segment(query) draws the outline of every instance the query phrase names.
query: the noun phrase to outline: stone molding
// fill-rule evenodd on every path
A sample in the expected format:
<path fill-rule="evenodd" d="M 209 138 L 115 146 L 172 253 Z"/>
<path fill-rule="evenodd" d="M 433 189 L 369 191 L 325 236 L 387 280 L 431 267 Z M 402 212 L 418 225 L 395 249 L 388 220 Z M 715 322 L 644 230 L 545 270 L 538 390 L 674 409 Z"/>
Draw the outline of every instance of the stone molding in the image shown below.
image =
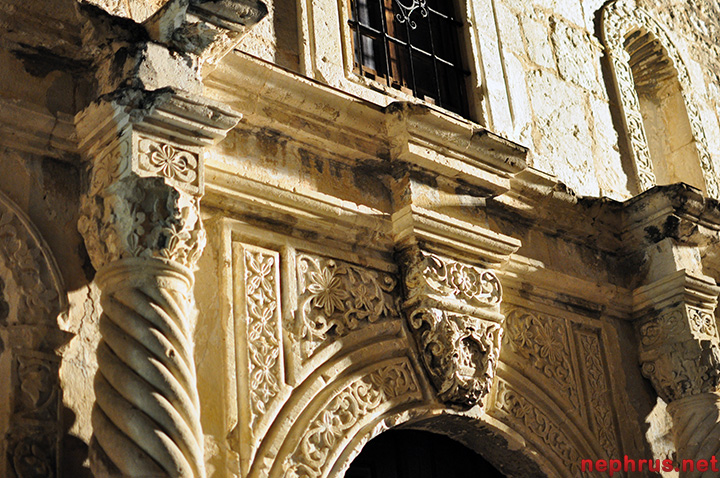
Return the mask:
<path fill-rule="evenodd" d="M 437 175 L 461 180 L 497 194 L 509 191 L 511 178 L 527 167 L 527 148 L 501 137 L 478 124 L 432 108 L 407 102 L 394 102 L 388 105 L 379 105 L 325 85 L 298 80 L 295 75 L 241 54 L 228 56 L 223 65 L 205 83 L 215 96 L 230 99 L 242 109 L 246 126 L 267 127 L 321 150 L 339 162 L 365 161 L 382 165 L 378 158 L 389 156 L 393 161 L 402 162 Z M 310 103 L 302 99 L 310 96 L 317 98 L 319 103 Z M 333 142 L 333 151 L 327 151 L 327 142 Z M 242 90 L 236 89 L 239 82 L 247 86 Z M 297 121 L 302 121 L 304 128 L 297 128 Z M 269 118 L 283 118 L 287 121 L 268 120 Z"/>
<path fill-rule="evenodd" d="M 420 398 L 420 388 L 415 377 L 413 367 L 406 357 L 387 361 L 359 375 L 335 393 L 310 421 L 298 441 L 294 451 L 282 462 L 282 478 L 317 478 L 328 476 L 329 468 L 333 465 L 331 458 L 337 454 L 336 444 L 345 442 L 359 431 L 360 426 L 387 409 L 391 405 L 407 404 Z"/>
<path fill-rule="evenodd" d="M 8 425 L 0 433 L 6 438 L 0 445 L 0 472 L 7 476 L 20 477 L 41 476 L 54 477 L 60 475 L 61 451 L 59 444 L 63 432 L 60 413 L 62 397 L 59 380 L 60 359 L 57 352 L 69 341 L 69 336 L 61 330 L 59 316 L 68 308 L 65 287 L 51 251 L 31 222 L 17 205 L 0 192 L 0 358 L 3 365 L 8 364 L 9 377 L 0 389 L 0 400 L 8 406 L 1 411 L 7 416 L 0 417 L 0 422 Z M 13 295 L 5 296 L 7 290 L 14 291 Z"/>
<path fill-rule="evenodd" d="M 177 51 L 192 55 L 196 61 L 196 66 L 206 74 L 228 53 L 239 43 L 245 33 L 266 16 L 268 11 L 266 6 L 261 0 L 131 0 L 127 2 L 109 2 L 105 0 L 90 0 L 86 2 L 95 6 L 113 16 L 128 18 L 143 26 L 151 40 Z"/>
<path fill-rule="evenodd" d="M 635 5 L 635 0 L 616 0 L 604 7 L 602 15 L 602 34 L 617 91 L 619 95 L 624 121 L 641 191 L 648 190 L 657 184 L 653 168 L 646 134 L 643 123 L 637 91 L 629 61 L 630 57 L 624 46 L 625 38 L 634 31 L 641 31 L 651 35 L 661 43 L 671 62 L 680 85 L 683 98 L 698 155 L 707 193 L 711 197 L 716 198 L 720 197 L 720 188 L 709 151 L 706 137 L 687 69 L 676 47 L 663 27 L 644 9 Z"/>

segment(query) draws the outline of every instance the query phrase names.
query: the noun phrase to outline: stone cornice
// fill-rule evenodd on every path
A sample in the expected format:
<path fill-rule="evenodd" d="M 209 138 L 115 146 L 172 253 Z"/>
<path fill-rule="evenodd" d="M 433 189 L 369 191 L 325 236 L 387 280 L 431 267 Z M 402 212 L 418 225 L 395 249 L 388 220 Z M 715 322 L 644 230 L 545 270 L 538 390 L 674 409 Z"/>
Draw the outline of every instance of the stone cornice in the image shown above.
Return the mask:
<path fill-rule="evenodd" d="M 403 248 L 420 243 L 425 249 L 447 254 L 455 258 L 462 258 L 469 261 L 482 263 L 492 267 L 498 267 L 507 261 L 508 257 L 520 247 L 520 241 L 515 239 L 469 223 L 420 207 L 412 205 L 408 205 L 393 214 L 393 228 L 396 247 Z"/>
<path fill-rule="evenodd" d="M 20 151 L 58 159 L 72 163 L 78 161 L 79 157 L 77 147 L 76 134 L 73 116 L 59 112 L 51 114 L 46 110 L 31 103 L 19 100 L 10 100 L 0 97 L 0 143 L 5 147 Z"/>
<path fill-rule="evenodd" d="M 667 186 L 658 186 L 624 203 L 625 227 L 623 231 L 623 240 L 644 241 L 649 243 L 658 242 L 667 237 L 688 245 L 701 245 L 710 241 L 717 241 L 720 224 L 720 204 L 717 200 L 704 197 L 700 190 L 681 183 Z"/>
<path fill-rule="evenodd" d="M 268 128 L 320 149 L 327 149 L 328 141 L 333 142 L 334 157 L 339 161 L 404 162 L 411 167 L 464 182 L 480 189 L 487 195 L 497 195 L 510 189 L 510 178 L 525 168 L 526 148 L 500 137 L 476 124 L 430 106 L 405 103 L 377 103 L 348 94 L 238 53 L 227 58 L 222 68 L 205 81 L 209 93 L 243 113 L 245 125 L 258 128 Z M 238 83 L 245 85 L 243 89 L 235 88 Z"/>

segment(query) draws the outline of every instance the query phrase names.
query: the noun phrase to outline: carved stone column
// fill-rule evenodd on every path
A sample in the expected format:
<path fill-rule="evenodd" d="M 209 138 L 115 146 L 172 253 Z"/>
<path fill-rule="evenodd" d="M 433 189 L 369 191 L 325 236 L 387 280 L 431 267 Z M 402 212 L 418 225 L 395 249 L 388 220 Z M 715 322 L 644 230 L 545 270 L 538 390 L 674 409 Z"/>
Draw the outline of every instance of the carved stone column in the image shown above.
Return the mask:
<path fill-rule="evenodd" d="M 89 166 L 89 187 L 83 201 L 79 226 L 97 274 L 96 279 L 102 293 L 101 341 L 97 350 L 98 368 L 95 380 L 96 401 L 92 418 L 91 466 L 96 476 L 134 476 L 205 477 L 202 435 L 192 342 L 195 313 L 193 297 L 193 269 L 206 241 L 200 216 L 199 201 L 203 191 L 202 148 L 220 139 L 240 118 L 223 105 L 169 90 L 150 92 L 139 90 L 121 90 L 88 107 L 77 119 L 81 148 Z"/>
<path fill-rule="evenodd" d="M 659 396 L 668 403 L 668 410 L 673 419 L 673 429 L 678 460 L 709 460 L 720 452 L 720 345 L 714 312 L 720 290 L 710 278 L 680 270 L 635 291 L 636 310 L 642 372 L 652 383 Z M 681 473 L 681 477 L 717 476 L 717 473 L 704 474 L 696 471 Z"/>

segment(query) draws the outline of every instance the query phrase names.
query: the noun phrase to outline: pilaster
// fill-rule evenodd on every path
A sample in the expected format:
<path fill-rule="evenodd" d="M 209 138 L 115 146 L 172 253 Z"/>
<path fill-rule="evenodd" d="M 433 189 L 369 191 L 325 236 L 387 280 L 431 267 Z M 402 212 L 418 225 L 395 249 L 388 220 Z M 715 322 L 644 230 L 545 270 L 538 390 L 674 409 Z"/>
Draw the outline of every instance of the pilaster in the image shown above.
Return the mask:
<path fill-rule="evenodd" d="M 643 375 L 650 380 L 657 393 L 668 405 L 667 409 L 673 420 L 673 433 L 678 462 L 685 460 L 709 460 L 720 452 L 720 343 L 715 312 L 720 291 L 715 279 L 706 275 L 706 270 L 713 274 L 716 266 L 710 262 L 716 255 L 719 225 L 716 202 L 702 197 L 697 190 L 682 185 L 656 189 L 632 202 L 627 206 L 629 225 L 625 237 L 628 242 L 643 238 L 645 243 L 635 250 L 642 255 L 641 282 L 633 291 L 633 313 L 639 346 L 639 359 Z M 680 471 L 681 478 L 709 476 L 697 471 Z"/>

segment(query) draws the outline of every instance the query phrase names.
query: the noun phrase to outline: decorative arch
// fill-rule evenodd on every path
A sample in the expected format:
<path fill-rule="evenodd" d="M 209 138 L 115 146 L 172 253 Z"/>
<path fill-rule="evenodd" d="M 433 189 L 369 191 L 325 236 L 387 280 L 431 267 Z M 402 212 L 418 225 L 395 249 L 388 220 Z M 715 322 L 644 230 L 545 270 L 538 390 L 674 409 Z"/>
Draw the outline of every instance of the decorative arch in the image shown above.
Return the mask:
<path fill-rule="evenodd" d="M 408 354 L 407 344 L 400 340 L 392 340 L 351 354 L 335 357 L 301 383 L 289 398 L 265 436 L 251 465 L 249 477 L 292 478 L 339 478 L 368 441 L 389 429 L 399 427 L 424 430 L 449 436 L 481 454 L 501 471 L 517 476 L 578 477 L 581 457 L 596 459 L 604 456 L 596 443 L 591 444 L 587 436 L 573 425 L 571 419 L 558 408 L 518 391 L 514 398 L 507 395 L 508 383 L 496 383 L 509 409 L 499 410 L 492 403 L 484 414 L 478 408 L 463 412 L 438 402 L 434 392 L 416 358 Z M 548 437 L 532 427 L 537 424 L 553 435 Z M 513 415 L 519 407 L 528 412 L 527 417 Z M 538 434 L 540 440 L 531 439 L 532 434 Z"/>
<path fill-rule="evenodd" d="M 720 197 L 720 186 L 716 177 L 705 134 L 687 69 L 679 53 L 663 27 L 653 19 L 650 13 L 636 5 L 634 0 L 616 0 L 605 6 L 602 15 L 602 36 L 613 75 L 613 79 L 618 95 L 623 121 L 628 139 L 630 152 L 637 174 L 639 191 L 644 191 L 656 185 L 658 181 L 641 109 L 638 86 L 642 87 L 643 78 L 635 78 L 643 67 L 649 73 L 653 82 L 666 79 L 676 80 L 679 85 L 681 101 L 687 115 L 687 120 L 706 194 L 715 198 Z M 635 54 L 628 53 L 628 47 L 631 43 Z M 645 54 L 649 48 L 652 54 Z"/>
<path fill-rule="evenodd" d="M 58 315 L 67 309 L 67 299 L 61 275 L 49 248 L 29 219 L 13 201 L 0 192 L 0 383 L 11 385 L 0 387 L 0 401 L 8 406 L 1 412 L 9 414 L 0 423 L 7 422 L 7 430 L 0 430 L 0 434 L 8 439 L 0 441 L 0 476 L 57 476 L 59 463 L 58 446 L 61 432 L 59 406 L 61 400 L 58 374 L 60 359 L 56 353 L 57 348 L 67 342 L 66 334 L 59 329 Z"/>

